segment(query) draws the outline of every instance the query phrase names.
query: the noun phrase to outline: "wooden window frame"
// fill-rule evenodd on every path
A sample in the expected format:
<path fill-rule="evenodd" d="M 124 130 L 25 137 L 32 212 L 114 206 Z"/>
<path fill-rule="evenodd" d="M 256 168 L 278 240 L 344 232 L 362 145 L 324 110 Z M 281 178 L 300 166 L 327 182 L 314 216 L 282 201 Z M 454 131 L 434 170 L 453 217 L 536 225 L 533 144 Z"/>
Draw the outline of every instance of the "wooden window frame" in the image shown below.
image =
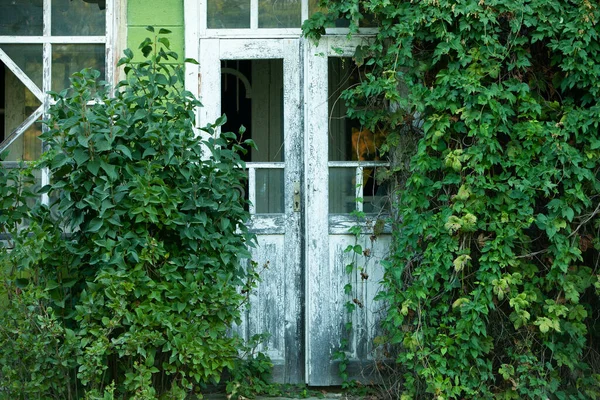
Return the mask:
<path fill-rule="evenodd" d="M 47 93 L 52 87 L 52 46 L 60 44 L 103 44 L 105 48 L 105 80 L 113 85 L 117 82 L 116 63 L 118 55 L 119 44 L 116 39 L 120 21 L 124 21 L 124 0 L 106 0 L 105 35 L 75 36 L 53 36 L 51 29 L 52 0 L 43 0 L 43 32 L 42 36 L 8 35 L 0 35 L 0 60 L 26 87 L 42 104 L 12 132 L 6 132 L 6 137 L 0 148 L 0 152 L 8 147 L 28 129 L 36 121 L 45 116 L 49 107 L 53 102 Z M 34 44 L 42 45 L 42 87 L 38 88 L 28 75 L 2 50 L 2 45 L 15 45 Z M 44 168 L 41 172 L 41 185 L 44 186 L 50 182 L 49 172 Z M 5 166 L 15 168 L 19 162 L 2 162 Z M 48 203 L 48 195 L 42 195 L 42 202 Z"/>

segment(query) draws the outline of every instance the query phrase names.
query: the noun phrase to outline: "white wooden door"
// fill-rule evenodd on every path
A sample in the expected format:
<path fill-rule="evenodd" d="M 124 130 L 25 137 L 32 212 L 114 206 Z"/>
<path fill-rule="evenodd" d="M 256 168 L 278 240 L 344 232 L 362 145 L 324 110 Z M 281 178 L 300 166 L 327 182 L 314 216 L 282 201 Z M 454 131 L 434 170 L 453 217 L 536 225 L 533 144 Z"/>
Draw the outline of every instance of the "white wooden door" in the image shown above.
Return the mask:
<path fill-rule="evenodd" d="M 260 271 L 261 282 L 251 296 L 251 305 L 237 331 L 246 339 L 255 334 L 268 333 L 270 337 L 260 349 L 268 354 L 275 365 L 273 376 L 276 381 L 295 383 L 304 381 L 303 296 L 302 200 L 300 196 L 303 152 L 300 77 L 300 48 L 298 39 L 255 40 L 231 39 L 203 39 L 200 43 L 200 97 L 204 104 L 200 111 L 200 124 L 210 123 L 223 113 L 227 114 L 231 131 L 237 131 L 240 124 L 246 127 L 245 137 L 251 137 L 256 143 L 259 150 L 250 150 L 246 158 L 249 181 L 246 194 L 252 203 L 250 210 L 252 217 L 249 229 L 257 235 L 258 243 L 252 255 Z"/>
<path fill-rule="evenodd" d="M 349 343 L 343 349 L 346 353 L 352 378 L 372 380 L 372 342 L 377 333 L 375 328 L 378 314 L 373 301 L 380 275 L 378 265 L 387 248 L 386 239 L 371 240 L 374 220 L 380 211 L 374 204 L 382 199 L 377 193 L 367 193 L 363 185 L 383 163 L 371 157 L 354 156 L 363 133 L 343 117 L 345 111 L 337 96 L 348 82 L 351 62 L 342 57 L 350 55 L 357 44 L 325 38 L 317 48 L 301 38 L 261 39 L 208 38 L 200 40 L 200 96 L 205 106 L 200 110 L 201 124 L 213 121 L 222 113 L 226 113 L 233 129 L 243 123 L 249 131 L 248 135 L 258 144 L 258 151 L 250 151 L 247 161 L 249 179 L 248 196 L 252 203 L 250 229 L 258 236 L 258 246 L 252 253 L 261 270 L 262 281 L 251 299 L 251 307 L 238 331 L 246 338 L 265 331 L 271 335 L 263 348 L 275 363 L 274 376 L 275 381 L 294 383 L 305 382 L 316 387 L 340 384 L 338 364 L 334 359 L 344 337 Z M 369 251 L 369 257 L 362 257 L 350 275 L 344 271 L 354 256 L 344 249 L 358 244 Z M 364 233 L 357 240 L 348 230 L 358 222 L 350 213 L 354 209 L 367 211 L 371 222 L 360 221 Z M 349 315 L 345 305 L 349 300 L 357 305 L 356 311 Z M 354 326 L 348 332 L 344 326 L 351 320 Z"/>
<path fill-rule="evenodd" d="M 364 77 L 351 58 L 361 39 L 349 41 L 344 37 L 324 37 L 317 47 L 308 42 L 305 51 L 306 101 L 305 182 L 306 202 L 305 230 L 306 312 L 306 381 L 312 385 L 323 386 L 340 384 L 339 361 L 334 361 L 334 352 L 344 351 L 349 379 L 357 379 L 369 384 L 378 378 L 374 360 L 378 350 L 374 346 L 382 313 L 382 305 L 374 300 L 382 275 L 381 261 L 389 254 L 389 228 L 382 224 L 389 209 L 387 189 L 376 183 L 375 176 L 379 168 L 385 168 L 388 164 L 379 158 L 377 149 L 385 133 L 373 133 L 363 129 L 354 121 L 347 119 L 344 100 L 339 97 L 344 89 L 357 83 Z M 360 227 L 361 233 L 358 237 L 349 233 L 352 227 Z M 353 217 L 352 210 L 363 211 L 366 215 L 361 218 Z M 362 254 L 347 250 L 359 244 Z M 348 273 L 345 267 L 354 262 L 352 270 Z M 354 311 L 348 313 L 348 307 L 353 307 Z M 353 325 L 346 329 L 349 322 Z"/>

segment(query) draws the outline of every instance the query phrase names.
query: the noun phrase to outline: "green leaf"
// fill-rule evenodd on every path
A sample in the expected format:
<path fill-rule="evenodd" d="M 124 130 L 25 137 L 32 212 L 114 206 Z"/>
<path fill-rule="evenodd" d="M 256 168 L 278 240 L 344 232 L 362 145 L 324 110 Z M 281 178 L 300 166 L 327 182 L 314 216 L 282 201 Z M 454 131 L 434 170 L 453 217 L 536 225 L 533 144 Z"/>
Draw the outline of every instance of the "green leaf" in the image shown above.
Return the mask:
<path fill-rule="evenodd" d="M 100 218 L 93 218 L 95 219 L 91 220 L 87 227 L 86 231 L 89 232 L 93 233 L 99 231 L 100 229 L 103 225 L 103 220 Z"/>
<path fill-rule="evenodd" d="M 98 160 L 98 158 L 87 163 L 87 168 L 93 175 L 97 176 L 100 168 L 100 163 Z"/>
<path fill-rule="evenodd" d="M 158 41 L 159 42 L 165 46 L 165 48 L 169 49 L 170 48 L 170 44 L 169 40 L 165 37 L 161 37 L 163 38 L 159 38 Z M 162 29 L 161 30 L 162 32 Z"/>
<path fill-rule="evenodd" d="M 115 147 L 115 148 L 121 152 L 130 160 L 132 160 L 132 156 L 131 152 L 129 148 L 121 144 L 120 144 Z"/>
<path fill-rule="evenodd" d="M 75 149 L 73 157 L 76 162 L 78 166 L 80 166 L 90 159 L 89 152 L 89 151 L 80 148 L 76 148 L 78 149 Z"/>

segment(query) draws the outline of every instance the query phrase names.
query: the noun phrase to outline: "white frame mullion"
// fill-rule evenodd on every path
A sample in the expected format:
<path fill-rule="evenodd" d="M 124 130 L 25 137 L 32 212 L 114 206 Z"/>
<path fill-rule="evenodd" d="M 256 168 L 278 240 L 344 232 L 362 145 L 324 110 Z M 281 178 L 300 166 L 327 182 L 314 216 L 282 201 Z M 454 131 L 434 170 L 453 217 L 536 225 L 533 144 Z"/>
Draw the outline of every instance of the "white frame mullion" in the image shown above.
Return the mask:
<path fill-rule="evenodd" d="M 250 0 L 250 30 L 254 30 L 258 29 L 258 24 L 259 4 L 259 0 Z"/>
<path fill-rule="evenodd" d="M 43 9 L 43 17 L 44 23 L 43 34 L 44 36 L 42 64 L 43 77 L 42 82 L 42 91 L 46 93 L 51 90 L 52 64 L 52 44 L 50 43 L 51 35 L 51 0 L 44 0 Z M 43 187 L 50 184 L 50 175 L 48 167 L 41 170 L 41 186 Z M 43 102 L 44 113 L 46 113 L 50 105 L 50 97 L 46 95 Z M 42 204 L 49 205 L 49 197 L 47 193 L 43 193 L 41 197 Z M 45 131 L 50 128 L 44 125 L 41 130 Z M 45 145 L 46 144 L 42 143 L 42 150 Z M 48 116 L 45 114 L 45 119 Z"/>
<path fill-rule="evenodd" d="M 248 199 L 250 202 L 249 207 L 249 211 L 250 215 L 255 215 L 256 213 L 256 169 L 253 167 L 247 165 L 248 171 Z"/>
<path fill-rule="evenodd" d="M 104 39 L 105 49 L 105 80 L 111 84 L 111 94 L 115 83 L 115 74 L 116 64 L 115 49 L 117 46 L 116 40 L 106 40 L 106 38 L 115 38 L 117 26 L 116 21 L 117 16 L 115 8 L 115 3 L 110 1 L 106 3 L 105 28 L 105 35 Z"/>
<path fill-rule="evenodd" d="M 45 39 L 49 37 L 51 37 L 51 0 L 43 0 L 43 35 Z"/>
<path fill-rule="evenodd" d="M 309 4 L 308 0 L 303 0 L 301 3 L 301 23 L 302 23 L 307 19 L 309 18 Z"/>
<path fill-rule="evenodd" d="M 364 179 L 363 181 L 364 174 L 364 170 L 363 166 L 357 166 L 355 170 L 355 183 L 356 181 L 355 190 L 355 203 L 356 211 L 360 212 L 363 211 L 363 206 L 364 200 L 363 191 Z"/>

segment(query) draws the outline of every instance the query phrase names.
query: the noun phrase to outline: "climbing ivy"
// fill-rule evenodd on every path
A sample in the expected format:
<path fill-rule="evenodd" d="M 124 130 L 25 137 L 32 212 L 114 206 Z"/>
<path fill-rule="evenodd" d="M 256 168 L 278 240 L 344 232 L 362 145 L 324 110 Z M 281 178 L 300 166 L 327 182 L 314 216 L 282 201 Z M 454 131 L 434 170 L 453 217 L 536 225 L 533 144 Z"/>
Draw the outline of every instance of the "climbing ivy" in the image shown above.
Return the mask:
<path fill-rule="evenodd" d="M 327 25 L 340 18 L 350 20 L 350 34 L 360 33 L 360 24 L 367 20 L 378 25 L 378 33 L 356 49 L 355 63 L 371 68 L 364 80 L 344 93 L 350 116 L 358 119 L 366 128 L 388 131 L 385 149 L 391 156 L 398 185 L 392 256 L 385 266 L 384 291 L 380 296 L 389 306 L 386 324 L 389 342 L 396 345 L 401 398 L 597 398 L 600 394 L 600 359 L 597 328 L 600 249 L 600 6 L 593 1 L 529 0 L 428 0 L 424 1 L 340 0 L 321 2 L 327 13 L 318 13 L 303 25 L 306 36 L 318 41 Z"/>

